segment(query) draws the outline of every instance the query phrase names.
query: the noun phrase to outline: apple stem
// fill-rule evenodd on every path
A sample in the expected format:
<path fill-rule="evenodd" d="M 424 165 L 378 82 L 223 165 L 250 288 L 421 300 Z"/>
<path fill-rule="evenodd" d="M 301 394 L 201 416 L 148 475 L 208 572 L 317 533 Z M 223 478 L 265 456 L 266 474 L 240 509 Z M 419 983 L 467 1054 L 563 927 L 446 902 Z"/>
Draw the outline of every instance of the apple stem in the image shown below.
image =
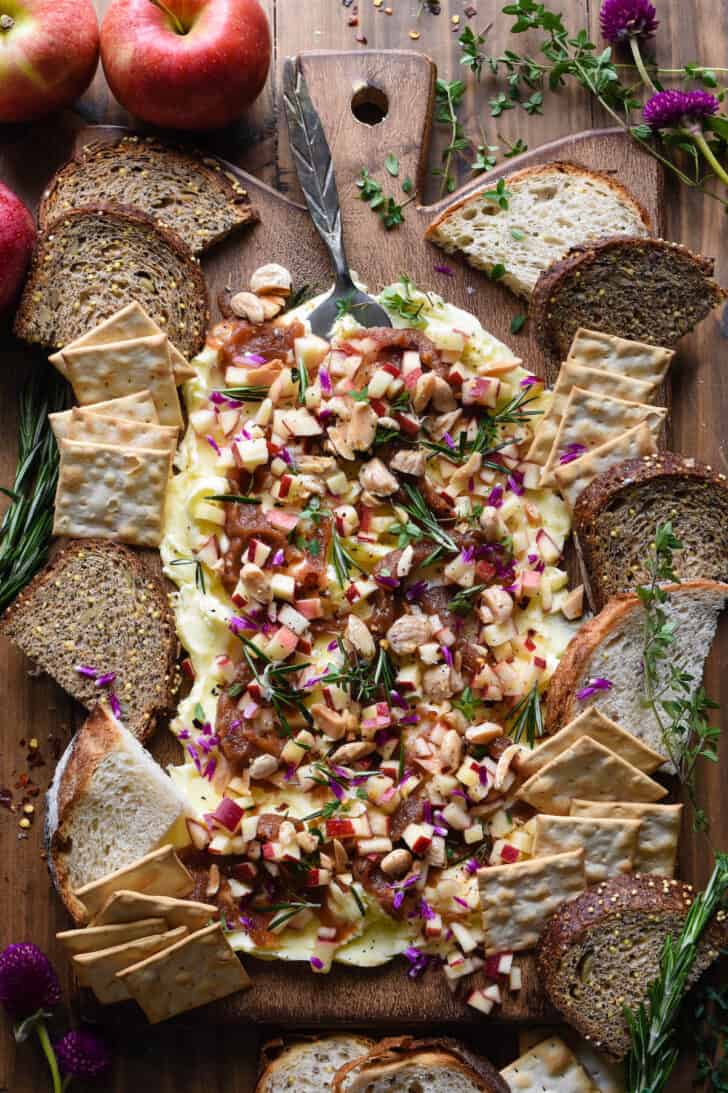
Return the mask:
<path fill-rule="evenodd" d="M 184 26 L 178 16 L 173 12 L 160 0 L 150 0 L 150 2 L 165 14 L 171 21 L 176 32 L 181 35 L 185 35 L 186 31 Z"/>
<path fill-rule="evenodd" d="M 15 20 L 8 14 L 4 14 L 0 16 L 0 30 L 10 30 L 15 24 Z"/>

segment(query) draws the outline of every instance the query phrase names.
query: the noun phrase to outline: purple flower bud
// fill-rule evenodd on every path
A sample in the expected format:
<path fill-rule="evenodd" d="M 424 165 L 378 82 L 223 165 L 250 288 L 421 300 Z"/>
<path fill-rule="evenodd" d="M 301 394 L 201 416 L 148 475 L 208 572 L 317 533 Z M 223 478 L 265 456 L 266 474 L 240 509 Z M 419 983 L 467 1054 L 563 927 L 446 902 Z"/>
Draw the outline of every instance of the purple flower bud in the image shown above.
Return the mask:
<path fill-rule="evenodd" d="M 62 1075 L 80 1079 L 95 1079 L 106 1073 L 111 1068 L 112 1056 L 107 1044 L 92 1032 L 84 1029 L 71 1030 L 54 1045 L 60 1071 Z"/>
<path fill-rule="evenodd" d="M 656 12 L 654 6 L 647 0 L 604 0 L 600 13 L 600 21 L 602 33 L 605 40 L 613 44 L 633 38 L 644 41 L 653 37 L 659 24 L 655 18 Z"/>
<path fill-rule="evenodd" d="M 698 121 L 717 112 L 720 105 L 718 99 L 706 91 L 700 90 L 683 91 L 679 90 L 658 91 L 647 101 L 643 110 L 643 116 L 648 125 L 654 130 L 676 127 L 682 127 L 687 123 Z"/>
<path fill-rule="evenodd" d="M 61 988 L 56 974 L 46 955 L 34 943 L 22 942 L 9 945 L 0 955 L 0 1000 L 12 1018 L 22 1020 L 41 1010 L 49 1010 L 57 1005 L 61 997 Z"/>

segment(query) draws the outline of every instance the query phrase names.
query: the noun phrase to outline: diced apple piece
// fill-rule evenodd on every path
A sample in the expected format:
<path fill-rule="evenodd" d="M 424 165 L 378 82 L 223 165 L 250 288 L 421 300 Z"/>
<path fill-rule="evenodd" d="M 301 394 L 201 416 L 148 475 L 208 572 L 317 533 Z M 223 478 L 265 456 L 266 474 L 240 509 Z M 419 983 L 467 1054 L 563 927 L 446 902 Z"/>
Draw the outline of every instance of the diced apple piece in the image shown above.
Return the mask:
<path fill-rule="evenodd" d="M 295 598 L 295 578 L 287 574 L 274 573 L 271 579 L 271 591 L 274 598 L 292 603 Z"/>
<path fill-rule="evenodd" d="M 298 636 L 286 627 L 282 626 L 276 632 L 268 642 L 265 650 L 266 654 L 271 660 L 280 661 L 285 660 L 296 648 L 298 644 Z"/>
<path fill-rule="evenodd" d="M 431 824 L 425 823 L 411 823 L 406 827 L 402 837 L 405 843 L 414 854 L 421 855 L 425 854 L 429 849 L 432 843 L 432 839 L 434 832 L 434 828 Z"/>

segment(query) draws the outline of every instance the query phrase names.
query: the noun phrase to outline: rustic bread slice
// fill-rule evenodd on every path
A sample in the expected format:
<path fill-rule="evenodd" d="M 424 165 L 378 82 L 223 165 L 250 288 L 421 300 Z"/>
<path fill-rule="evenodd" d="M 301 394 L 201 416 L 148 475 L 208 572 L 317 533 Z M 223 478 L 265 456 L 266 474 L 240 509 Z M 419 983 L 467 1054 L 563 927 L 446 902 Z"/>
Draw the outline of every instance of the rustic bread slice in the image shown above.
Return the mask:
<path fill-rule="evenodd" d="M 547 732 L 554 732 L 580 713 L 581 705 L 575 694 L 593 678 L 605 678 L 613 684 L 608 690 L 598 690 L 588 699 L 596 708 L 656 751 L 663 751 L 665 746 L 658 725 L 643 704 L 644 691 L 642 665 L 644 610 L 637 595 L 627 595 L 610 600 L 602 611 L 583 625 L 567 647 L 549 684 L 545 717 Z M 670 663 L 690 673 L 698 686 L 702 677 L 704 664 L 715 634 L 719 615 L 728 596 L 728 584 L 707 580 L 692 580 L 668 587 L 669 597 L 664 607 L 668 620 L 676 625 L 674 643 L 671 648 Z M 672 694 L 669 688 L 661 696 L 668 701 Z"/>
<path fill-rule="evenodd" d="M 147 215 L 126 207 L 94 204 L 72 210 L 55 219 L 40 235 L 14 324 L 15 336 L 54 350 L 68 344 L 118 311 L 120 304 L 137 301 L 184 355 L 191 358 L 203 347 L 209 316 L 207 289 L 199 264 L 176 233 L 160 227 Z"/>
<path fill-rule="evenodd" d="M 538 947 L 538 967 L 548 998 L 570 1024 L 613 1058 L 621 1059 L 629 1047 L 629 1037 L 623 1015 L 625 1005 L 634 1011 L 645 998 L 648 986 L 657 975 L 664 939 L 678 934 L 695 894 L 691 886 L 672 880 L 636 875 L 612 878 L 562 906 L 552 918 Z M 726 918 L 712 920 L 700 943 L 691 983 L 711 964 L 728 938 Z"/>
<path fill-rule="evenodd" d="M 336 1072 L 346 1065 L 368 1054 L 373 1047 L 373 1041 L 362 1036 L 347 1033 L 290 1045 L 266 1065 L 255 1088 L 255 1093 L 289 1093 L 294 1089 L 299 1093 L 318 1093 L 332 1088 L 332 1082 Z"/>
<path fill-rule="evenodd" d="M 684 547 L 673 555 L 675 571 L 681 579 L 702 577 L 719 581 L 728 581 L 728 476 L 691 458 L 664 451 L 652 456 L 620 462 L 595 478 L 577 498 L 574 513 L 574 530 L 578 537 L 582 560 L 588 573 L 595 608 L 599 611 L 612 596 L 648 582 L 645 562 L 649 555 L 657 525 L 669 521 Z"/>
<path fill-rule="evenodd" d="M 343 1066 L 336 1074 L 331 1088 L 337 1093 L 410 1093 L 414 1090 L 426 1090 L 430 1093 L 508 1093 L 508 1085 L 487 1060 L 471 1052 L 456 1041 L 446 1037 L 419 1040 L 406 1036 L 382 1040 L 368 1055 Z"/>
<path fill-rule="evenodd" d="M 569 1047 L 559 1037 L 552 1037 L 535 1045 L 507 1067 L 500 1072 L 511 1090 L 524 1093 L 599 1093 L 599 1087 L 594 1084 Z"/>
<path fill-rule="evenodd" d="M 121 706 L 123 723 L 141 740 L 151 734 L 159 718 L 172 711 L 177 683 L 176 661 L 178 646 L 173 618 L 158 554 L 150 552 L 140 552 L 110 541 L 90 540 L 73 541 L 61 549 L 15 600 L 0 623 L 0 633 L 18 645 L 42 670 L 52 676 L 60 686 L 89 709 L 99 700 L 99 690 L 93 678 L 79 673 L 78 666 L 95 667 L 99 673 L 115 672 L 113 687 Z"/>
<path fill-rule="evenodd" d="M 505 207 L 485 195 L 494 189 L 494 182 L 485 182 L 482 187 L 448 208 L 428 228 L 425 237 L 450 253 L 461 252 L 472 266 L 491 272 L 497 266 L 506 268 L 501 281 L 520 296 L 529 298 L 541 272 L 563 257 L 573 246 L 618 233 L 640 236 L 649 236 L 651 228 L 648 214 L 627 190 L 612 177 L 571 163 L 554 162 L 524 169 L 504 178 L 507 197 Z"/>
<path fill-rule="evenodd" d="M 145 212 L 162 225 L 174 230 L 194 253 L 201 253 L 242 225 L 257 222 L 259 218 L 250 203 L 248 195 L 233 173 L 218 160 L 168 146 L 153 138 L 133 135 L 110 142 L 91 142 L 56 173 L 42 196 L 38 217 L 41 230 L 68 210 L 95 203 L 100 193 L 107 202 L 117 202 Z"/>
<path fill-rule="evenodd" d="M 105 707 L 98 705 L 71 741 L 58 764 L 47 798 L 46 833 L 49 866 L 54 883 L 64 903 L 76 921 L 83 922 L 87 916 L 86 907 L 74 893 L 99 878 L 134 861 L 163 843 L 182 813 L 185 803 L 168 777 L 144 748 Z"/>
<path fill-rule="evenodd" d="M 726 292 L 713 280 L 714 260 L 692 254 L 686 247 L 663 240 L 616 236 L 576 248 L 541 275 L 531 298 L 530 317 L 553 374 L 567 355 L 576 331 L 582 327 L 664 347 L 672 347 L 726 297 Z"/>

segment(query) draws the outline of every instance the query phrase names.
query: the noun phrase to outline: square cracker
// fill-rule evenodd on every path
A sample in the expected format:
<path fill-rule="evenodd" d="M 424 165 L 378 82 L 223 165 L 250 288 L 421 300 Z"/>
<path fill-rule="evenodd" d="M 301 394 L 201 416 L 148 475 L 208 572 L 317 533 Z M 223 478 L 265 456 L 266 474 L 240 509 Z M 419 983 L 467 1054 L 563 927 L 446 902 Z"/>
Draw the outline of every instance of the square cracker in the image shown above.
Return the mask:
<path fill-rule="evenodd" d="M 78 402 L 83 406 L 149 389 L 159 417 L 160 424 L 183 427 L 183 419 L 168 350 L 168 342 L 165 335 L 160 334 L 128 341 L 62 350 L 68 377 Z"/>
<path fill-rule="evenodd" d="M 619 755 L 630 764 L 648 774 L 653 772 L 663 765 L 665 758 L 609 718 L 592 705 L 588 707 L 577 717 L 550 737 L 545 738 L 529 753 L 522 753 L 518 761 L 518 774 L 529 777 L 583 736 L 587 736 Z"/>
<path fill-rule="evenodd" d="M 167 844 L 128 865 L 86 885 L 75 891 L 74 895 L 83 903 L 91 917 L 97 914 L 115 892 L 123 889 L 134 892 L 181 897 L 189 895 L 194 887 L 193 877 L 180 860 L 172 846 Z M 137 918 L 158 917 L 151 915 L 136 915 Z"/>
<path fill-rule="evenodd" d="M 532 948 L 538 941 L 549 918 L 563 903 L 581 893 L 586 887 L 583 850 L 579 849 L 555 855 L 508 865 L 482 868 L 478 872 L 486 955 L 507 951 L 517 951 Z"/>
<path fill-rule="evenodd" d="M 55 504 L 54 535 L 66 535 L 78 538 L 98 537 L 112 539 L 134 545 L 156 547 L 161 543 L 166 492 L 172 464 L 173 452 L 121 447 L 63 439 L 59 444 L 60 464 Z"/>
<path fill-rule="evenodd" d="M 138 921 L 115 925 L 95 926 L 58 932 L 56 937 L 71 955 L 99 951 L 141 938 L 164 932 L 169 928 L 163 917 L 150 917 Z"/>
<path fill-rule="evenodd" d="M 658 801 L 668 793 L 665 788 L 610 750 L 588 737 L 582 737 L 548 763 L 517 790 L 516 797 L 524 800 L 543 813 L 568 816 L 573 798 L 607 801 L 626 800 L 648 802 Z"/>
<path fill-rule="evenodd" d="M 571 816 L 597 817 L 606 816 L 640 820 L 640 825 L 635 863 L 635 872 L 658 875 L 670 878 L 674 876 L 683 805 L 633 803 L 620 801 L 612 804 L 576 799 L 571 802 Z"/>
<path fill-rule="evenodd" d="M 150 424 L 158 424 L 158 416 L 151 395 L 147 390 L 123 397 L 99 403 L 80 409 L 76 407 L 70 410 L 49 414 L 48 418 L 57 441 L 67 436 L 69 426 L 75 413 L 80 413 L 84 416 L 98 414 L 110 415 L 126 421 Z"/>
<path fill-rule="evenodd" d="M 581 456 L 571 463 L 555 467 L 554 477 L 563 496 L 573 508 L 579 495 L 597 476 L 623 460 L 655 454 L 657 450 L 653 431 L 646 422 L 642 423 Z"/>
<path fill-rule="evenodd" d="M 103 1004 L 111 1004 L 128 999 L 130 995 L 124 981 L 117 978 L 117 972 L 136 964 L 179 942 L 189 933 L 184 926 L 166 932 L 145 937 L 100 951 L 75 955 L 72 959 L 73 965 L 81 985 L 92 989 L 99 1002 Z"/>
<path fill-rule="evenodd" d="M 210 918 L 218 916 L 217 906 L 189 900 L 183 900 L 172 897 L 121 890 L 112 894 L 93 920 L 94 925 L 126 923 L 150 916 L 163 918 L 168 926 L 173 927 L 184 925 L 191 931 L 196 931 L 209 924 Z"/>
<path fill-rule="evenodd" d="M 663 382 L 675 354 L 674 350 L 621 338 L 617 336 L 580 327 L 574 335 L 567 359 L 591 367 L 621 373 L 637 379 L 648 381 L 658 386 Z"/>
<path fill-rule="evenodd" d="M 65 437 L 72 440 L 122 447 L 128 447 L 175 453 L 177 447 L 178 431 L 175 427 L 129 421 L 116 417 L 98 413 L 88 414 L 81 409 L 73 408 Z"/>
<path fill-rule="evenodd" d="M 557 434 L 541 475 L 540 486 L 555 485 L 554 470 L 560 465 L 559 458 L 571 445 L 580 444 L 588 451 L 601 445 L 646 420 L 657 441 L 668 410 L 645 403 L 625 400 L 599 394 L 576 386 L 571 390 Z"/>
<path fill-rule="evenodd" d="M 509 1088 L 520 1093 L 599 1093 L 599 1087 L 593 1083 L 575 1056 L 563 1041 L 557 1037 L 552 1037 L 534 1046 L 514 1062 L 500 1072 Z"/>
<path fill-rule="evenodd" d="M 222 926 L 218 923 L 189 936 L 166 950 L 118 973 L 119 977 L 146 1014 L 151 1023 L 157 1023 L 173 1016 L 226 996 L 251 985 L 243 966 L 226 939 Z"/>
<path fill-rule="evenodd" d="M 555 816 L 539 814 L 534 819 L 535 834 L 532 852 L 534 858 L 552 855 L 565 851 L 582 848 L 584 852 L 584 867 L 587 886 L 599 883 L 610 877 L 633 872 L 637 851 L 640 821 L 617 818 L 594 818 L 567 816 Z"/>
<path fill-rule="evenodd" d="M 608 371 L 583 366 L 574 361 L 568 361 L 562 364 L 553 392 L 550 407 L 539 421 L 527 457 L 529 461 L 543 464 L 551 451 L 571 390 L 577 386 L 593 393 L 640 403 L 651 403 L 656 396 L 658 385 Z"/>
<path fill-rule="evenodd" d="M 160 326 L 151 319 L 138 302 L 134 301 L 86 333 L 66 345 L 64 350 L 87 346 L 94 346 L 117 342 L 133 340 L 164 333 Z M 173 344 L 169 341 L 169 353 L 177 385 L 196 376 L 195 369 L 190 366 L 184 356 Z M 62 350 L 49 357 L 50 362 L 66 377 L 66 370 Z"/>

